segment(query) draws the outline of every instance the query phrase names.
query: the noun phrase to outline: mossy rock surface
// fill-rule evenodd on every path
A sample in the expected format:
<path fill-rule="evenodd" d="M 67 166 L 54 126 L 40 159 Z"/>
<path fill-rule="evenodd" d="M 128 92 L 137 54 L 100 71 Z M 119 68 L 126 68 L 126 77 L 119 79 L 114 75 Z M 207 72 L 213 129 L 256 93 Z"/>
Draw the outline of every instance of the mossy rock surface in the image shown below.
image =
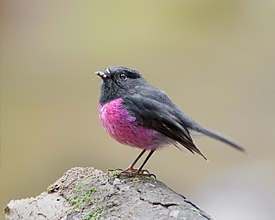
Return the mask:
<path fill-rule="evenodd" d="M 6 215 L 6 219 L 73 219 L 89 220 L 106 219 L 110 220 L 123 219 L 169 219 L 181 219 L 192 220 L 211 219 L 207 214 L 180 194 L 178 194 L 159 181 L 154 178 L 146 177 L 138 177 L 132 178 L 122 177 L 118 177 L 119 171 L 114 171 L 106 173 L 93 168 L 73 168 L 68 171 L 58 180 L 55 183 L 48 187 L 47 191 L 36 197 L 22 200 L 15 200 L 10 202 L 5 210 Z"/>

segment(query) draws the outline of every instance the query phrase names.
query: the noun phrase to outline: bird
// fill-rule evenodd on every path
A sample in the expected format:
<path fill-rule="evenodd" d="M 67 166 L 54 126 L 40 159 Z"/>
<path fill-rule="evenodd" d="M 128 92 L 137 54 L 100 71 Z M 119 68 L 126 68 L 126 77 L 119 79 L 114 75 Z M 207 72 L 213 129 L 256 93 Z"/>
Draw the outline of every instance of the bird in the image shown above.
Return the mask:
<path fill-rule="evenodd" d="M 182 150 L 186 149 L 192 153 L 200 155 L 206 160 L 208 159 L 195 144 L 193 138 L 195 134 L 208 136 L 217 140 L 223 142 L 240 151 L 245 151 L 243 147 L 229 138 L 217 132 L 207 129 L 199 124 L 176 106 L 166 94 L 165 92 L 155 87 L 145 80 L 139 71 L 137 70 L 122 66 L 112 66 L 95 72 L 101 79 L 99 103 L 98 108 L 100 121 L 103 126 L 105 131 L 114 139 L 121 144 L 142 149 L 141 153 L 138 156 L 130 165 L 129 167 L 121 172 L 128 176 L 147 175 L 151 175 L 156 176 L 148 171 L 143 169 L 148 160 L 156 150 L 168 145 L 173 145 Z M 146 151 L 150 151 L 147 156 L 139 168 L 133 168 Z"/>

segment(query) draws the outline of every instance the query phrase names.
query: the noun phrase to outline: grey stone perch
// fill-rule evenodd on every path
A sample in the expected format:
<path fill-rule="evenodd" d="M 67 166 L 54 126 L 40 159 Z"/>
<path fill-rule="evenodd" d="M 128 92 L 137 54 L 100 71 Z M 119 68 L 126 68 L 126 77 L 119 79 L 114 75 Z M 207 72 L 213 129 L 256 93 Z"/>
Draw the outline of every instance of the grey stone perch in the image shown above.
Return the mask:
<path fill-rule="evenodd" d="M 106 219 L 111 220 L 124 219 L 130 219 L 135 220 L 140 219 L 145 220 L 149 219 L 168 220 L 173 220 L 177 219 L 186 220 L 211 220 L 211 217 L 181 195 L 173 191 L 164 184 L 153 178 L 145 177 L 133 177 L 135 178 L 118 177 L 116 171 L 105 173 L 99 170 L 92 168 L 72 168 L 53 184 L 49 186 L 47 191 L 34 198 L 30 198 L 10 201 L 5 210 L 5 216 L 7 220 L 18 220 L 16 219 L 37 220 L 43 219 L 54 220 L 73 220 L 77 219 L 86 220 Z"/>

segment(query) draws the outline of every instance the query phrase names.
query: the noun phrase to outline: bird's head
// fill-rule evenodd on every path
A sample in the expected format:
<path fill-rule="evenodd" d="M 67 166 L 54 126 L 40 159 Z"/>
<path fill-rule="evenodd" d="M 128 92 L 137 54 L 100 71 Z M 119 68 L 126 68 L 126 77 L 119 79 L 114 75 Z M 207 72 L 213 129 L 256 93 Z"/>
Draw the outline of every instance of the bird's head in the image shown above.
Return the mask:
<path fill-rule="evenodd" d="M 101 88 L 100 103 L 104 104 L 108 102 L 117 98 L 120 98 L 126 95 L 132 91 L 136 86 L 141 85 L 144 80 L 139 72 L 136 70 L 121 66 L 113 66 L 106 68 L 102 71 L 97 71 L 96 73 L 102 80 Z"/>

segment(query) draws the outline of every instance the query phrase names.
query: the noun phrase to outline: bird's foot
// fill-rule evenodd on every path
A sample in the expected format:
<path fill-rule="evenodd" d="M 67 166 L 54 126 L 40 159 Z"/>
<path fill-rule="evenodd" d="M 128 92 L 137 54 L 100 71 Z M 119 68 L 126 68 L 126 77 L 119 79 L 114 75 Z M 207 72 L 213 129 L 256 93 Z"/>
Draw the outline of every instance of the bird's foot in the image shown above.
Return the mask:
<path fill-rule="evenodd" d="M 133 168 L 129 168 L 127 169 L 122 171 L 119 175 L 119 176 L 132 177 L 140 177 L 138 176 L 147 177 L 154 177 L 156 180 L 156 175 L 152 174 L 147 170 L 141 170 Z"/>

